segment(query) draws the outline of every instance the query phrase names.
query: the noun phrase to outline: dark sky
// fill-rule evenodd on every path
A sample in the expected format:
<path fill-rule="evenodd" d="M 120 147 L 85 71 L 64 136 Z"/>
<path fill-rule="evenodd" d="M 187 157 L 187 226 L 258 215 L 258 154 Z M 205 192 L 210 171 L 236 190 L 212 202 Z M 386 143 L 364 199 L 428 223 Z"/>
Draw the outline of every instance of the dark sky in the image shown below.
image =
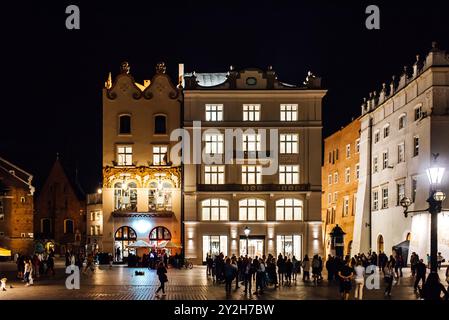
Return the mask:
<path fill-rule="evenodd" d="M 323 105 L 324 121 L 323 135 L 327 136 L 359 115 L 361 99 L 373 90 L 379 90 L 382 82 L 389 82 L 393 74 L 399 75 L 404 65 L 411 66 L 417 53 L 426 55 L 433 40 L 439 41 L 441 47 L 449 49 L 449 1 L 427 1 L 415 4 L 410 1 L 278 1 L 249 0 L 213 1 L 134 1 L 42 1 L 2 4 L 0 21 L 2 66 L 2 89 L 0 109 L 0 156 L 13 161 L 35 175 L 37 187 L 43 181 L 58 152 L 71 172 L 77 167 L 82 185 L 86 191 L 94 191 L 101 180 L 101 89 L 109 71 L 117 74 L 121 60 L 130 61 L 132 75 L 140 82 L 151 77 L 157 61 L 165 61 L 172 77 L 177 77 L 177 63 L 184 62 L 187 71 L 227 71 L 231 64 L 239 68 L 273 66 L 280 80 L 296 84 L 303 82 L 308 69 L 322 77 L 324 85 L 329 91 Z M 81 30 L 67 30 L 65 26 L 65 7 L 70 4 L 78 4 L 81 12 Z M 367 30 L 365 26 L 365 9 L 370 3 L 380 6 L 381 30 Z"/>

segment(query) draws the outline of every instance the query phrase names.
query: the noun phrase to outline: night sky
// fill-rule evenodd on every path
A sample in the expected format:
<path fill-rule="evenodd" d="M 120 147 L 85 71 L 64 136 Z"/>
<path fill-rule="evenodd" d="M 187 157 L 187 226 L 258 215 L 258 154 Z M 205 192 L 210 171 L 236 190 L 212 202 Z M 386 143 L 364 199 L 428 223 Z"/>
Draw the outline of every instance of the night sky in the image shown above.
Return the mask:
<path fill-rule="evenodd" d="M 370 91 L 379 90 L 383 81 L 389 83 L 393 74 L 400 75 L 404 65 L 412 65 L 418 52 L 424 57 L 435 39 L 443 48 L 449 49 L 449 1 L 427 1 L 416 4 L 409 1 L 390 1 L 385 3 L 377 1 L 222 1 L 129 1 L 36 1 L 32 3 L 2 4 L 0 23 L 2 66 L 2 89 L 0 109 L 0 156 L 12 161 L 33 174 L 37 188 L 41 185 L 56 157 L 57 152 L 71 174 L 78 168 L 81 184 L 87 192 L 93 192 L 101 181 L 102 104 L 101 90 L 109 71 L 116 75 L 122 60 L 129 61 L 132 74 L 138 82 L 152 78 L 156 62 L 164 61 L 172 78 L 176 80 L 178 63 L 184 63 L 186 71 L 209 72 L 227 71 L 231 64 L 237 68 L 256 67 L 265 69 L 271 64 L 282 82 L 301 84 L 309 70 L 322 77 L 324 87 L 329 90 L 323 104 L 324 122 L 323 136 L 327 136 L 359 115 L 361 101 Z M 380 5 L 381 30 L 367 30 L 365 26 L 365 8 L 370 4 Z M 67 30 L 65 7 L 70 4 L 78 4 L 81 14 L 81 30 Z"/>

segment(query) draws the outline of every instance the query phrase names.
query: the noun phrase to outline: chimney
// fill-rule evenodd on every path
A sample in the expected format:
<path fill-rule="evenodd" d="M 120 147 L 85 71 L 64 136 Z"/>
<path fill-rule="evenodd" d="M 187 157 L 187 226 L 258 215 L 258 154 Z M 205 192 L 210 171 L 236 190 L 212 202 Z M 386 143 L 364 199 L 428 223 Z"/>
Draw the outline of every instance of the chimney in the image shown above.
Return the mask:
<path fill-rule="evenodd" d="M 183 63 L 179 63 L 178 66 L 178 85 L 182 87 L 186 86 L 185 85 L 184 78 L 184 65 Z"/>
<path fill-rule="evenodd" d="M 418 53 L 416 56 L 416 60 L 413 66 L 413 78 L 415 78 L 418 74 L 418 73 L 420 70 L 420 57 Z"/>
<path fill-rule="evenodd" d="M 396 86 L 395 80 L 396 82 L 396 77 L 394 74 L 392 77 L 392 80 L 390 84 L 390 94 L 388 95 L 392 96 L 395 92 Z"/>

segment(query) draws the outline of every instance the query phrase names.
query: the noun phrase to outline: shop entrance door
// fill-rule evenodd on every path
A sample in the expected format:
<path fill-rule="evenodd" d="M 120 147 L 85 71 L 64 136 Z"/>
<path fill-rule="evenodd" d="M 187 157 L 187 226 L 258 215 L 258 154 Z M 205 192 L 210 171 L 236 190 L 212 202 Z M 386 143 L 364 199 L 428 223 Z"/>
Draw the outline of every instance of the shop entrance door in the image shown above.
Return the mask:
<path fill-rule="evenodd" d="M 264 255 L 264 251 L 265 239 L 263 236 L 259 237 L 253 236 L 255 237 L 251 237 L 247 238 L 243 236 L 240 239 L 240 255 L 244 255 L 242 256 L 248 255 L 248 256 L 253 258 L 257 256 L 257 257 L 261 257 Z"/>

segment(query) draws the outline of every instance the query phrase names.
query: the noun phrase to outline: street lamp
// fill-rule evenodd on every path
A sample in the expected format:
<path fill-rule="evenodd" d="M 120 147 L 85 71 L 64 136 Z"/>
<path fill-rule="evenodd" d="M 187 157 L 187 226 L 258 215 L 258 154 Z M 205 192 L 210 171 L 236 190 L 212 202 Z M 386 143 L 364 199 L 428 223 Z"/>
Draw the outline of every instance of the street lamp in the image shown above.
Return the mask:
<path fill-rule="evenodd" d="M 249 255 L 249 250 L 248 246 L 249 242 L 249 235 L 251 230 L 250 230 L 248 226 L 246 226 L 244 230 L 244 233 L 246 237 L 246 254 Z"/>
<path fill-rule="evenodd" d="M 408 208 L 411 204 L 411 200 L 407 197 L 405 197 L 399 202 L 404 209 L 404 216 L 407 217 L 408 213 L 419 212 L 428 212 L 431 216 L 431 233 L 430 237 L 431 265 L 431 272 L 437 272 L 437 263 L 438 241 L 438 215 L 442 210 L 442 202 L 445 200 L 446 196 L 444 192 L 438 189 L 442 181 L 445 170 L 446 169 L 435 165 L 439 154 L 433 154 L 434 160 L 434 166 L 430 167 L 426 171 L 430 186 L 430 193 L 427 202 L 429 203 L 429 207 L 424 210 L 420 210 L 408 211 Z"/>

